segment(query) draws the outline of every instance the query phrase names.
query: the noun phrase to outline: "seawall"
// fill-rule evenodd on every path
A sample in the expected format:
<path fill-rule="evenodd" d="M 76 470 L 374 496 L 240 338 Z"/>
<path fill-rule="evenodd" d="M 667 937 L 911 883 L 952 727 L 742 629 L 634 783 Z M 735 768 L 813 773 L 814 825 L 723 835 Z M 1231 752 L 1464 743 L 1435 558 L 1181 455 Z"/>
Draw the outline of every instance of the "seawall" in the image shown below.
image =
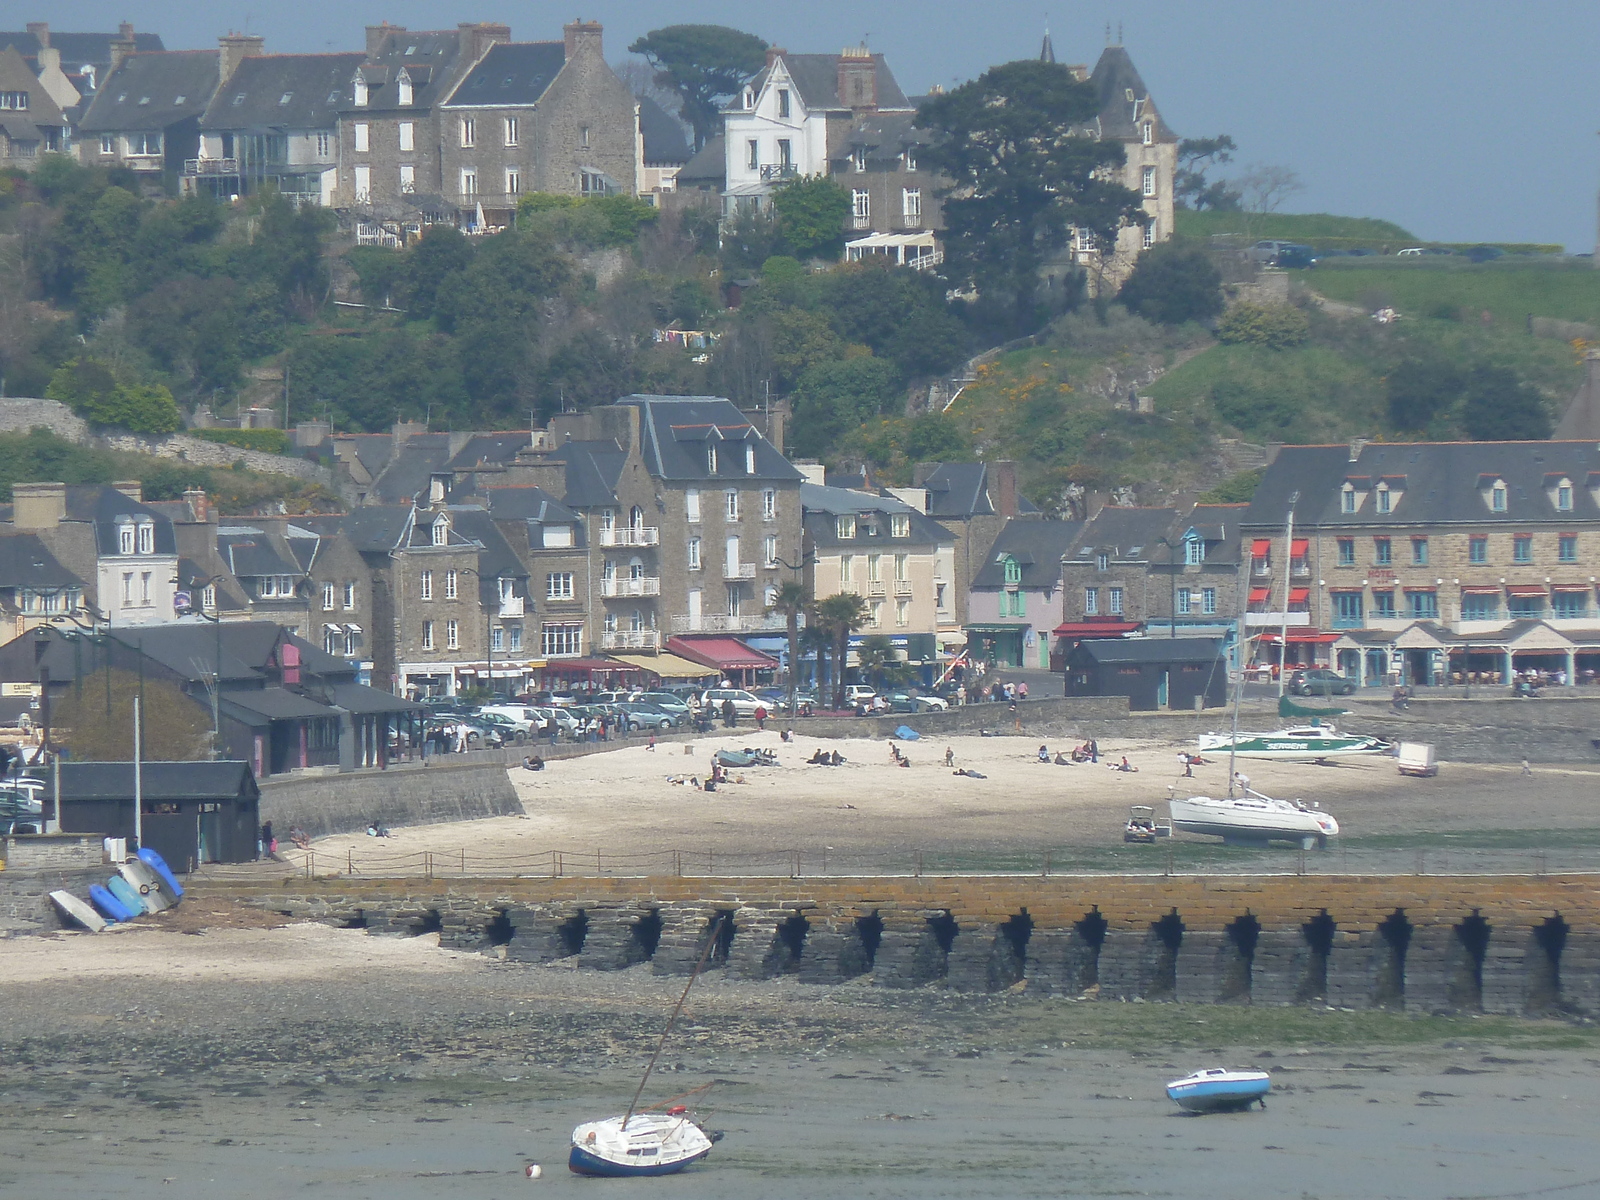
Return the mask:
<path fill-rule="evenodd" d="M 714 961 L 735 975 L 754 979 L 794 973 L 801 981 L 832 983 L 861 975 L 891 989 L 935 985 L 970 992 L 997 991 L 1025 982 L 1030 991 L 1106 999 L 1254 1003 L 1318 1002 L 1336 1006 L 1535 1013 L 1600 1011 L 1600 876 L 1271 876 L 1070 877 L 968 876 L 825 879 L 564 878 L 552 879 L 195 881 L 195 888 L 298 917 L 398 936 L 438 931 L 443 944 L 537 964 L 575 956 L 580 968 L 617 969 L 648 961 L 656 973 L 687 974 L 715 929 Z"/>
<path fill-rule="evenodd" d="M 372 820 L 386 826 L 417 825 L 523 813 L 501 756 L 439 756 L 423 762 L 399 764 L 382 771 L 319 774 L 307 773 L 261 780 L 260 819 L 272 822 L 278 839 L 286 841 L 289 828 L 298 825 L 314 837 L 363 830 Z M 476 761 L 455 761 L 470 757 Z"/>

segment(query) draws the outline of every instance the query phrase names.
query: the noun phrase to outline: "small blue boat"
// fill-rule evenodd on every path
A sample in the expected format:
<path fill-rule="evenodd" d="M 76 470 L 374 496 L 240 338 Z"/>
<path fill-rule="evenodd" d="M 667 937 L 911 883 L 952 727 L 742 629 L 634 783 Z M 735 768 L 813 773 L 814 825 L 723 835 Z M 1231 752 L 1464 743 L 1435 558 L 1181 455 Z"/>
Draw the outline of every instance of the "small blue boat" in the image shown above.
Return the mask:
<path fill-rule="evenodd" d="M 148 911 L 141 895 L 120 875 L 110 877 L 107 883 L 107 890 L 120 901 L 134 917 L 143 915 Z"/>
<path fill-rule="evenodd" d="M 1195 1072 L 1189 1076 L 1166 1084 L 1167 1095 L 1184 1110 L 1197 1113 L 1244 1110 L 1256 1102 L 1265 1108 L 1265 1098 L 1270 1088 L 1270 1075 L 1259 1071 L 1237 1071 L 1220 1068 L 1213 1068 Z"/>
<path fill-rule="evenodd" d="M 155 872 L 164 890 L 168 893 L 174 903 L 184 895 L 184 889 L 159 853 L 151 849 L 141 848 L 137 855 L 138 859 Z"/>
<path fill-rule="evenodd" d="M 98 884 L 89 887 L 90 901 L 102 916 L 115 923 L 131 921 L 135 914 L 127 909 L 108 889 Z"/>

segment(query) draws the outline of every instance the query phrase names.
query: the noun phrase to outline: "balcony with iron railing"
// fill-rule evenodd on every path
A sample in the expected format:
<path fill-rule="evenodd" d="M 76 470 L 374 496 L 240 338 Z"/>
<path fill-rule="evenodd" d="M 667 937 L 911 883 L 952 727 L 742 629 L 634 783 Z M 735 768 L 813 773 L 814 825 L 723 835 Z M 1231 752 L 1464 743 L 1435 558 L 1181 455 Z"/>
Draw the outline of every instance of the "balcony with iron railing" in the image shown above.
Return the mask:
<path fill-rule="evenodd" d="M 798 176 L 798 167 L 792 163 L 780 163 L 760 166 L 760 177 L 763 182 L 768 182 L 791 179 Z"/>
<path fill-rule="evenodd" d="M 659 650 L 661 643 L 661 634 L 655 630 L 604 631 L 601 635 L 601 648 L 608 651 L 621 650 Z"/>
<path fill-rule="evenodd" d="M 599 544 L 603 547 L 649 547 L 658 545 L 660 540 L 660 531 L 658 527 L 620 527 L 599 530 Z"/>
<path fill-rule="evenodd" d="M 869 596 L 884 596 L 886 593 L 886 587 L 884 581 L 880 580 L 869 580 L 866 585 L 866 594 Z"/>
<path fill-rule="evenodd" d="M 203 176 L 231 176 L 240 174 L 240 167 L 238 158 L 199 158 L 185 160 L 183 174 L 190 177 Z"/>
<path fill-rule="evenodd" d="M 601 585 L 602 596 L 608 598 L 641 597 L 650 597 L 659 596 L 661 591 L 661 581 L 659 577 L 642 577 L 618 577 L 602 578 Z"/>
<path fill-rule="evenodd" d="M 754 613 L 746 615 L 712 614 L 695 617 L 684 615 L 673 616 L 671 620 L 672 632 L 676 634 L 700 632 L 731 633 L 784 632 L 787 627 L 787 618 L 781 613 Z"/>
<path fill-rule="evenodd" d="M 524 597 L 502 597 L 499 603 L 498 616 L 502 619 L 523 618 L 526 614 L 526 601 Z"/>
<path fill-rule="evenodd" d="M 910 580 L 896 580 L 894 583 L 894 593 L 898 596 L 910 596 L 912 593 L 912 584 Z"/>
<path fill-rule="evenodd" d="M 755 578 L 757 569 L 755 563 L 725 563 L 723 567 L 723 578 L 730 581 L 745 580 L 751 580 Z"/>

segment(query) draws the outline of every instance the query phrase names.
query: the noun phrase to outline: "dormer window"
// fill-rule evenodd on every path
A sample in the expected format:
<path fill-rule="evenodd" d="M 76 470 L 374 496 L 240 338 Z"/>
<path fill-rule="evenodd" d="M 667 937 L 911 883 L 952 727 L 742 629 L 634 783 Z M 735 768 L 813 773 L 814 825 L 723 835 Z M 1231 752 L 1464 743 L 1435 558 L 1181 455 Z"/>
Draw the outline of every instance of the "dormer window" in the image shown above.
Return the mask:
<path fill-rule="evenodd" d="M 1557 484 L 1554 490 L 1555 496 L 1555 505 L 1557 510 L 1563 512 L 1571 512 L 1573 505 L 1573 486 L 1570 479 L 1563 478 Z"/>
<path fill-rule="evenodd" d="M 718 461 L 717 450 L 715 446 L 708 446 L 707 451 L 707 468 L 708 474 L 713 475 L 717 474 L 718 468 Z"/>
<path fill-rule="evenodd" d="M 755 107 L 755 94 L 753 88 L 745 87 L 743 95 L 743 109 L 750 110 Z"/>
<path fill-rule="evenodd" d="M 135 530 L 131 523 L 118 526 L 119 553 L 125 555 L 132 555 L 135 551 Z"/>
<path fill-rule="evenodd" d="M 856 173 L 864 173 L 867 169 L 867 149 L 863 146 L 858 146 L 853 149 L 852 156 L 853 167 Z"/>
<path fill-rule="evenodd" d="M 854 515 L 841 515 L 836 518 L 836 529 L 837 537 L 842 540 L 854 539 L 856 535 L 856 519 Z"/>
<path fill-rule="evenodd" d="M 1507 511 L 1507 488 L 1503 481 L 1496 480 L 1490 490 L 1490 510 L 1497 513 L 1503 513 Z"/>
<path fill-rule="evenodd" d="M 1341 512 L 1345 514 L 1352 514 L 1357 511 L 1359 503 L 1359 497 L 1353 485 L 1347 482 L 1341 490 Z"/>
<path fill-rule="evenodd" d="M 448 544 L 449 536 L 449 524 L 447 518 L 442 516 L 433 523 L 431 530 L 431 543 L 435 546 L 444 546 Z"/>
<path fill-rule="evenodd" d="M 1015 586 L 1020 584 L 1021 578 L 1021 567 L 1014 557 L 1008 555 L 1003 559 L 1004 579 L 1007 586 Z"/>
<path fill-rule="evenodd" d="M 357 107 L 364 107 L 368 105 L 369 99 L 369 87 L 366 81 L 358 76 L 353 83 L 353 105 Z"/>
<path fill-rule="evenodd" d="M 411 79 L 407 72 L 402 71 L 398 76 L 396 81 L 397 93 L 397 103 L 401 105 L 411 105 L 413 101 L 413 87 Z"/>
<path fill-rule="evenodd" d="M 1376 511 L 1380 514 L 1389 514 L 1392 510 L 1392 495 L 1387 484 L 1380 484 L 1376 490 Z"/>
<path fill-rule="evenodd" d="M 137 527 L 138 554 L 154 554 L 154 527 L 152 522 L 142 522 Z"/>
<path fill-rule="evenodd" d="M 895 538 L 904 538 L 910 536 L 910 514 L 897 513 L 891 515 L 891 536 Z"/>
<path fill-rule="evenodd" d="M 1149 121 L 1144 121 L 1141 127 L 1142 144 L 1149 145 L 1153 144 L 1153 123 Z"/>
<path fill-rule="evenodd" d="M 915 147 L 908 146 L 905 150 L 903 155 L 904 163 L 904 169 L 908 172 L 914 172 L 918 170 L 917 161 L 917 152 Z"/>
<path fill-rule="evenodd" d="M 756 450 L 753 443 L 747 443 L 745 446 L 745 469 L 746 473 L 752 475 L 756 473 Z"/>
<path fill-rule="evenodd" d="M 1199 565 L 1205 563 L 1206 547 L 1203 539 L 1196 535 L 1187 537 L 1184 541 L 1185 561 L 1187 565 Z"/>

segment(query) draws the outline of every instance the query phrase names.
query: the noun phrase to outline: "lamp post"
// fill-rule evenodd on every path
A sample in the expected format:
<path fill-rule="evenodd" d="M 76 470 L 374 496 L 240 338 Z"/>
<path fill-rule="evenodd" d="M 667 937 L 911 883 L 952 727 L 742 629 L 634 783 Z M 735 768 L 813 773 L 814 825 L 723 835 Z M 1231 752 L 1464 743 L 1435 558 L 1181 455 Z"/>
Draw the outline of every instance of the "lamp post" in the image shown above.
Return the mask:
<path fill-rule="evenodd" d="M 1301 493 L 1296 489 L 1289 495 L 1289 506 L 1286 519 L 1284 568 L 1285 578 L 1280 644 L 1280 665 L 1278 694 L 1280 699 L 1284 698 L 1287 680 L 1286 662 L 1289 609 L 1293 572 L 1293 538 L 1294 510 Z"/>

